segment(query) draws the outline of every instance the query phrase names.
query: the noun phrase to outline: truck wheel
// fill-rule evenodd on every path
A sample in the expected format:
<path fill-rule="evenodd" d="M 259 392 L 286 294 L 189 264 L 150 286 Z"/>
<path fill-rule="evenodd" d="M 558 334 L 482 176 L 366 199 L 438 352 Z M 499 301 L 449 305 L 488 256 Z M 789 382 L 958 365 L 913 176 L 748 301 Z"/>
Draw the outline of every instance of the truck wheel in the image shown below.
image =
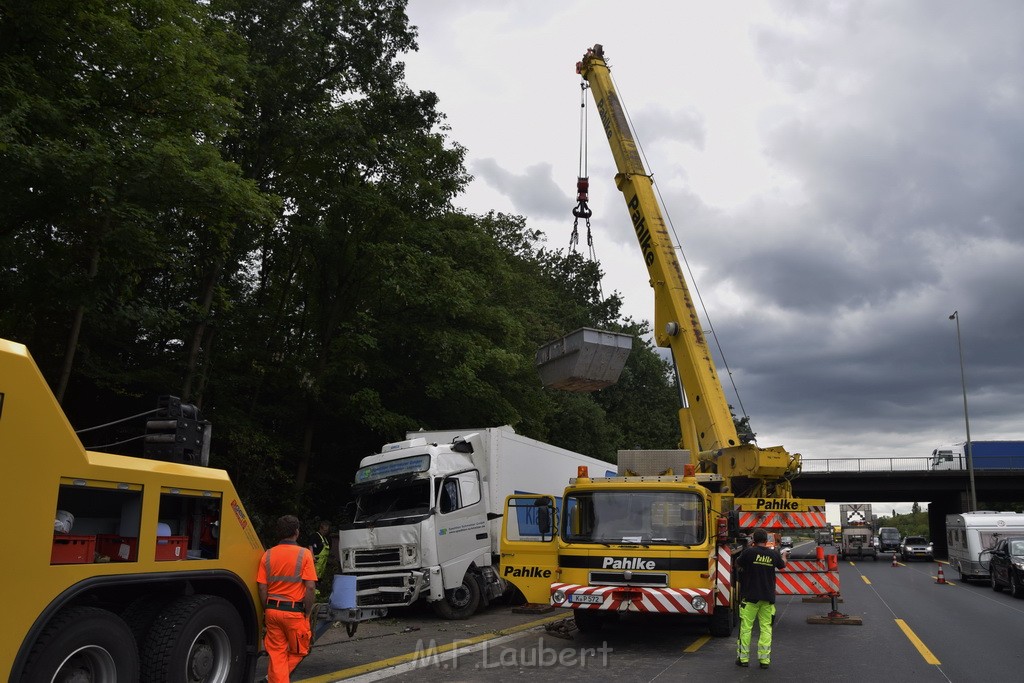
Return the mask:
<path fill-rule="evenodd" d="M 605 615 L 594 609 L 578 609 L 573 610 L 574 621 L 578 630 L 582 633 L 594 633 L 600 631 L 605 621 Z"/>
<path fill-rule="evenodd" d="M 241 617 L 228 601 L 214 595 L 192 595 L 175 599 L 159 614 L 150 629 L 142 655 L 142 680 L 165 681 L 203 681 L 207 683 L 223 683 L 241 680 L 245 666 L 245 636 Z"/>
<path fill-rule="evenodd" d="M 709 632 L 712 637 L 729 637 L 732 633 L 735 622 L 735 614 L 732 607 L 722 606 L 716 606 L 712 615 L 708 618 Z"/>
<path fill-rule="evenodd" d="M 32 682 L 73 681 L 133 681 L 139 679 L 139 656 L 131 631 L 121 618 L 109 611 L 91 607 L 73 607 L 63 611 L 51 620 L 32 648 L 22 680 Z"/>
<path fill-rule="evenodd" d="M 469 572 L 464 576 L 461 586 L 445 591 L 444 599 L 431 603 L 432 608 L 438 616 L 448 620 L 458 620 L 465 619 L 473 615 L 480 606 L 481 598 L 481 593 L 479 585 L 475 578 Z"/>

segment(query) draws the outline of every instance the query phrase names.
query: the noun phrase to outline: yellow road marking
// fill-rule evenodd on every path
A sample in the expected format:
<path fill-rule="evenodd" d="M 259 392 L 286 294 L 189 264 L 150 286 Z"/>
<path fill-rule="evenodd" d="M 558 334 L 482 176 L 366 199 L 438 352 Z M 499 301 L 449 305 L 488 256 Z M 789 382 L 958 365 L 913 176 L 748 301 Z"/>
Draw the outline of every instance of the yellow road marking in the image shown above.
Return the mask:
<path fill-rule="evenodd" d="M 866 584 L 871 585 L 871 581 L 866 576 L 862 575 L 861 576 L 861 577 Z"/>
<path fill-rule="evenodd" d="M 700 649 L 704 645 L 711 640 L 710 636 L 705 635 L 700 637 L 689 646 L 683 650 L 688 653 L 693 653 Z"/>
<path fill-rule="evenodd" d="M 902 619 L 895 619 L 896 623 L 910 641 L 919 652 L 927 663 L 935 665 L 940 665 L 941 663 L 910 628 Z"/>
<path fill-rule="evenodd" d="M 550 617 L 470 638 L 456 641 L 449 644 L 385 659 L 354 667 L 302 680 L 298 683 L 329 683 L 344 678 L 348 678 L 420 659 L 433 658 L 461 647 L 465 647 L 497 637 L 531 629 L 532 628 L 565 619 L 565 615 Z"/>

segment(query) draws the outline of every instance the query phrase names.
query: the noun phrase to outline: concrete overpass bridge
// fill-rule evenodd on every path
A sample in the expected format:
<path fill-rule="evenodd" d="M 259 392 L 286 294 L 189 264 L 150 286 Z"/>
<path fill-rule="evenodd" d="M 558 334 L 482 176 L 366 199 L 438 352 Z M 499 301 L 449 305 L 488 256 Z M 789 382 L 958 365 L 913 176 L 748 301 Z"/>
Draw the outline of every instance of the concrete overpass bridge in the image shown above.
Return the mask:
<path fill-rule="evenodd" d="M 792 481 L 794 495 L 803 498 L 823 498 L 828 502 L 866 503 L 898 501 L 926 503 L 935 556 L 947 557 L 945 526 L 945 515 L 969 511 L 969 474 L 967 470 L 928 470 L 928 458 L 872 458 L 857 459 L 804 460 L 802 474 Z M 1018 469 L 975 469 L 975 487 L 979 505 L 989 509 L 1005 509 L 1007 503 L 1024 502 L 1024 468 Z M 875 515 L 882 516 L 891 511 L 874 509 Z"/>

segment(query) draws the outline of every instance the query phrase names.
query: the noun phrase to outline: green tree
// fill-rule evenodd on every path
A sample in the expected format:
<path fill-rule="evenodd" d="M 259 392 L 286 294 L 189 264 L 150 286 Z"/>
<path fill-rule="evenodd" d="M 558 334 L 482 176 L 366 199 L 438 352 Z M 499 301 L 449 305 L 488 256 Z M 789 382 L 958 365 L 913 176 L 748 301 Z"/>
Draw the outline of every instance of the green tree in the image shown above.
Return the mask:
<path fill-rule="evenodd" d="M 63 398 L 78 352 L 86 357 L 85 373 L 110 387 L 130 383 L 122 368 L 133 373 L 174 364 L 168 376 L 181 378 L 181 344 L 194 320 L 203 313 L 193 266 L 226 240 L 239 223 L 266 220 L 272 203 L 217 148 L 236 118 L 234 97 L 240 91 L 242 47 L 203 4 L 187 0 L 139 0 L 114 4 L 93 0 L 72 5 L 52 0 L 6 3 L 0 18 L 0 169 L 0 249 L 14 257 L 4 264 L 2 282 L 13 305 L 3 313 L 3 325 L 32 346 L 43 364 L 56 373 L 56 394 Z"/>

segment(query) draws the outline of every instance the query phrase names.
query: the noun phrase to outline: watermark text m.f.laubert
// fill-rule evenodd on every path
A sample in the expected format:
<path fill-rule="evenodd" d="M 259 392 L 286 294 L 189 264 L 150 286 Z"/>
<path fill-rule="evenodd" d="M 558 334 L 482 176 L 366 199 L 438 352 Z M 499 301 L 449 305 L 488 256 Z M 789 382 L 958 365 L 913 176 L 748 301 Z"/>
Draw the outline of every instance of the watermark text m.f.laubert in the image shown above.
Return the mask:
<path fill-rule="evenodd" d="M 417 640 L 413 661 L 418 668 L 431 667 L 447 670 L 457 669 L 467 665 L 458 661 L 471 653 L 481 652 L 481 659 L 472 663 L 474 669 L 522 668 L 546 668 L 563 667 L 567 668 L 608 667 L 610 654 L 614 650 L 605 641 L 598 647 L 551 647 L 546 645 L 544 637 L 540 637 L 535 645 L 516 648 L 494 645 L 486 641 L 474 646 L 460 648 L 455 641 L 450 646 L 439 646 L 436 640 Z"/>

